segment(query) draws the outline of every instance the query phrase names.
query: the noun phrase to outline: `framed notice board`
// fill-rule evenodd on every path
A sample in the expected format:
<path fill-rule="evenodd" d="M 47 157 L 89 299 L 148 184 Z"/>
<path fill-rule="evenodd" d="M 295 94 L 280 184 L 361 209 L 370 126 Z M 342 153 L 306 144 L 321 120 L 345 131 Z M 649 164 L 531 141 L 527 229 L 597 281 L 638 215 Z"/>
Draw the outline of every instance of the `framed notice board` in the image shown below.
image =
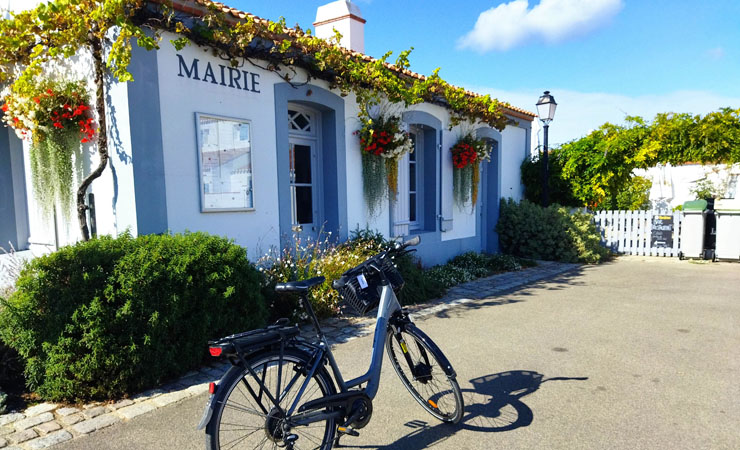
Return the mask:
<path fill-rule="evenodd" d="M 651 248 L 673 248 L 673 231 L 674 227 L 672 215 L 654 215 L 652 219 L 651 244 Z"/>

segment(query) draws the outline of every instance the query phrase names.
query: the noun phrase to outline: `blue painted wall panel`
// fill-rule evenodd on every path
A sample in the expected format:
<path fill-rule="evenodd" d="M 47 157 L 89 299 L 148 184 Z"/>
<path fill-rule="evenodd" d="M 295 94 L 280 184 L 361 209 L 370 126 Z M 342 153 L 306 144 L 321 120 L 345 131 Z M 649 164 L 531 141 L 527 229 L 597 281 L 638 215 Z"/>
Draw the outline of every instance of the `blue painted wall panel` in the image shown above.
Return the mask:
<path fill-rule="evenodd" d="M 8 248 L 10 242 L 14 247 L 18 247 L 15 207 L 15 200 L 10 152 L 9 137 L 9 130 L 5 125 L 0 125 L 0 247 Z"/>
<path fill-rule="evenodd" d="M 164 165 L 164 155 L 162 137 L 157 57 L 157 51 L 147 51 L 134 45 L 131 65 L 129 69 L 136 81 L 128 83 L 129 107 L 129 116 L 131 132 L 132 160 L 134 167 L 135 190 L 138 234 L 162 233 L 167 231 L 167 208 Z"/>

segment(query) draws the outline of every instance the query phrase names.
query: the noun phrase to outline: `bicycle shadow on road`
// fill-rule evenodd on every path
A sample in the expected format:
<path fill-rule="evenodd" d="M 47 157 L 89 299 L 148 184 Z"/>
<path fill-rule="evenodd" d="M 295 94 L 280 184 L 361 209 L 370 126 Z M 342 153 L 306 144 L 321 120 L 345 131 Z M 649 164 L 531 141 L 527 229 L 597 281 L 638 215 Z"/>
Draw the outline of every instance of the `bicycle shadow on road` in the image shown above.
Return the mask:
<path fill-rule="evenodd" d="M 521 399 L 525 396 L 537 391 L 543 383 L 554 381 L 586 381 L 589 377 L 558 377 L 546 378 L 538 372 L 522 370 L 516 370 L 482 376 L 470 380 L 473 388 L 462 389 L 465 406 L 464 414 L 460 423 L 456 425 L 440 423 L 430 426 L 427 422 L 420 420 L 409 421 L 404 425 L 414 430 L 392 443 L 378 447 L 363 447 L 382 450 L 399 449 L 416 449 L 425 448 L 443 441 L 463 430 L 486 433 L 509 431 L 530 425 L 534 418 L 534 413 Z"/>

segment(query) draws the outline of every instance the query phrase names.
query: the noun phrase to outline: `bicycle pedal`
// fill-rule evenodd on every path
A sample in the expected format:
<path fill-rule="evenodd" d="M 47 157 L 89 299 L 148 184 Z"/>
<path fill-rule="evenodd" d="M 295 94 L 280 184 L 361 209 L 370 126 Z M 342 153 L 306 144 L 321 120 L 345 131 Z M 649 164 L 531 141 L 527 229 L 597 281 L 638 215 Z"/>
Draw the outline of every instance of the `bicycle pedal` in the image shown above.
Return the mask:
<path fill-rule="evenodd" d="M 337 427 L 338 432 L 344 435 L 350 435 L 348 436 L 358 437 L 360 433 L 350 427 L 346 427 L 341 426 Z"/>

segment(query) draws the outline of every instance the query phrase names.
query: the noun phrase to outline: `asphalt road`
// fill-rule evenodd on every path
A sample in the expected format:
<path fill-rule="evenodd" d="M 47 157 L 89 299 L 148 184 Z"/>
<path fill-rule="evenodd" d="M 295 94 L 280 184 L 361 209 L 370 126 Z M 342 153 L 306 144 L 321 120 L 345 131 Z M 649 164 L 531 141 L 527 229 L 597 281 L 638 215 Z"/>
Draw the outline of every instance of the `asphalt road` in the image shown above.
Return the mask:
<path fill-rule="evenodd" d="M 457 426 L 442 425 L 415 404 L 385 359 L 380 390 L 374 404 L 374 417 L 358 438 L 345 437 L 342 444 L 363 449 L 595 449 L 740 449 L 740 265 L 727 263 L 699 264 L 671 259 L 627 257 L 601 266 L 589 267 L 491 299 L 466 304 L 417 322 L 440 345 L 456 368 L 466 403 L 464 420 Z M 194 429 L 206 400 L 203 395 L 58 446 L 53 449 L 204 449 L 204 434 Z M 372 337 L 364 337 L 336 347 L 335 354 L 347 378 L 361 374 L 368 363 Z"/>

